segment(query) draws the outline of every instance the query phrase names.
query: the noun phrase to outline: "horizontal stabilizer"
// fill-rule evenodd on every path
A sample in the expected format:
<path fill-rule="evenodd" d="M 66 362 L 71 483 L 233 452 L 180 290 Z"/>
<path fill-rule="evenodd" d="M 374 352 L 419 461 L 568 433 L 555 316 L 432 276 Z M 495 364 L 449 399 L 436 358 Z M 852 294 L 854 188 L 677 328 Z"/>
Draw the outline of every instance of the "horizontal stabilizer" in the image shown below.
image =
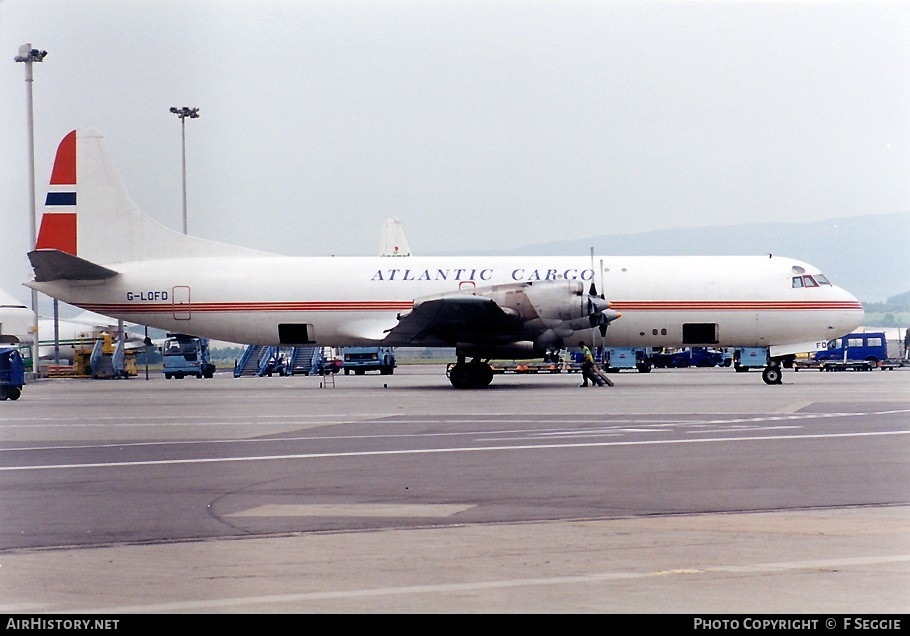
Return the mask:
<path fill-rule="evenodd" d="M 115 276 L 119 273 L 73 255 L 54 249 L 42 249 L 29 252 L 28 256 L 35 273 L 35 282 L 48 282 L 62 279 L 67 280 L 105 280 Z"/>

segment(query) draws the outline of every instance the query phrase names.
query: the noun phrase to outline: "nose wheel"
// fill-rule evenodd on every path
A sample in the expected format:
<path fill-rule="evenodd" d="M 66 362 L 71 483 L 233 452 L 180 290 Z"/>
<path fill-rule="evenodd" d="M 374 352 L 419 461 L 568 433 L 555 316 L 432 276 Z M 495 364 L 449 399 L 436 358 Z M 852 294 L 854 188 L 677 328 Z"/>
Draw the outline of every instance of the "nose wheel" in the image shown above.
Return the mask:
<path fill-rule="evenodd" d="M 782 372 L 779 364 L 770 364 L 765 367 L 762 373 L 762 378 L 765 383 L 769 385 L 777 385 L 782 383 Z"/>

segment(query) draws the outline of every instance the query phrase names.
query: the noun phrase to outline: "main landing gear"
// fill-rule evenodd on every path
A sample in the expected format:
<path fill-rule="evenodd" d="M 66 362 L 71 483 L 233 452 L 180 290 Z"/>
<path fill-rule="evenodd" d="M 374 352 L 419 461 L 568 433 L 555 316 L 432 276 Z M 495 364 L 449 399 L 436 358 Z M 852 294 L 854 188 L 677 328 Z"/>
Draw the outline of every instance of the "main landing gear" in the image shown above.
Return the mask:
<path fill-rule="evenodd" d="M 492 368 L 489 363 L 478 358 L 474 358 L 468 363 L 463 356 L 459 356 L 457 362 L 447 367 L 447 374 L 453 387 L 457 389 L 474 389 L 487 387 L 492 381 L 494 373 Z"/>

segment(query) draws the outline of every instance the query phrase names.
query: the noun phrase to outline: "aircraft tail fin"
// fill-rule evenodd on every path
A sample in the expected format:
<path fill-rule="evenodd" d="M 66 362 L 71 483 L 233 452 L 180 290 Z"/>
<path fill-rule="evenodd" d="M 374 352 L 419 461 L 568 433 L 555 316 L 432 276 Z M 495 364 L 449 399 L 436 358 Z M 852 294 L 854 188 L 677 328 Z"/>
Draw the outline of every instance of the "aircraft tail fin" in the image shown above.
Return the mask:
<path fill-rule="evenodd" d="M 380 249 L 380 256 L 411 256 L 411 250 L 404 232 L 403 227 L 398 218 L 391 217 L 386 220 L 382 230 Z"/>
<path fill-rule="evenodd" d="M 268 254 L 263 252 L 189 236 L 168 228 L 145 216 L 131 199 L 107 150 L 103 136 L 94 127 L 72 131 L 63 138 L 57 151 L 36 243 L 36 252 L 55 251 L 89 264 L 107 264 L 172 257 L 189 257 L 206 254 L 222 256 Z M 105 272 L 82 266 L 71 269 L 77 262 L 59 255 L 39 257 L 47 277 L 56 266 L 65 265 L 70 272 L 81 271 L 91 279 L 106 276 Z"/>

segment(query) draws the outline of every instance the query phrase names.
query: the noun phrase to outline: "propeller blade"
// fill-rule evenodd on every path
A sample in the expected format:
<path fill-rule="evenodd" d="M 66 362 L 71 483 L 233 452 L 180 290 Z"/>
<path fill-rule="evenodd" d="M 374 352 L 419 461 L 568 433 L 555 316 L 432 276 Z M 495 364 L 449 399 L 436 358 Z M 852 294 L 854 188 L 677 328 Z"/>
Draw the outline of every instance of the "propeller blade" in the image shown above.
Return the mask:
<path fill-rule="evenodd" d="M 589 291 L 589 295 L 593 296 L 597 296 L 596 286 L 595 285 L 593 281 L 592 282 Z"/>

